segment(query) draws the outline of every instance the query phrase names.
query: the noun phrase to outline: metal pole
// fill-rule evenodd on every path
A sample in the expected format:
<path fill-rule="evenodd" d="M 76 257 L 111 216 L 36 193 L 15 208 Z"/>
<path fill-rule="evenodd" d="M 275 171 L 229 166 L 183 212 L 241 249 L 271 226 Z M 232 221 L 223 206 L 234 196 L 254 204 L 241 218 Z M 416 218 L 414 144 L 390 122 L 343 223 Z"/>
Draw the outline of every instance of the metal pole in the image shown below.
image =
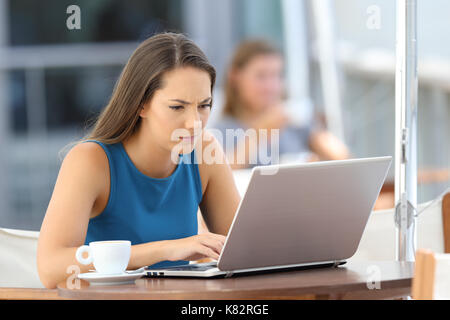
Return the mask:
<path fill-rule="evenodd" d="M 306 19 L 306 5 L 305 0 L 282 0 L 281 4 L 283 20 L 284 44 L 284 53 L 286 64 L 286 73 L 288 102 L 286 106 L 295 116 L 294 123 L 301 126 L 311 122 L 313 117 L 313 107 L 310 92 L 310 80 L 308 31 Z"/>
<path fill-rule="evenodd" d="M 8 80 L 6 71 L 0 69 L 0 227 L 4 227 L 6 222 L 4 217 L 12 217 L 10 198 L 8 197 L 9 193 L 8 185 L 12 182 L 8 182 L 8 144 L 10 143 L 9 138 L 9 111 Z M 0 0 L 0 59 L 3 59 L 1 52 L 5 50 L 8 46 L 9 30 L 8 5 L 8 1 L 4 0 Z"/>
<path fill-rule="evenodd" d="M 415 257 L 416 237 L 416 225 L 415 210 L 417 203 L 417 139 L 416 135 L 417 129 L 417 89 L 418 83 L 417 74 L 416 7 L 416 0 L 397 0 L 397 29 L 396 52 L 397 59 L 396 68 L 396 97 L 395 172 L 395 202 L 396 246 L 396 260 L 401 261 L 414 261 Z"/>
<path fill-rule="evenodd" d="M 287 86 L 288 96 L 299 100 L 310 99 L 309 76 L 308 35 L 307 31 L 305 5 L 305 0 L 282 0 L 281 4 L 283 16 L 283 30 L 285 37 L 285 58 L 287 66 L 286 70 Z"/>
<path fill-rule="evenodd" d="M 328 130 L 345 143 L 345 135 L 342 116 L 341 94 L 341 90 L 336 53 L 335 35 L 334 32 L 335 28 L 333 15 L 332 11 L 333 7 L 331 0 L 312 0 L 310 3 L 312 7 L 313 17 L 316 33 L 317 48 L 324 103 Z"/>

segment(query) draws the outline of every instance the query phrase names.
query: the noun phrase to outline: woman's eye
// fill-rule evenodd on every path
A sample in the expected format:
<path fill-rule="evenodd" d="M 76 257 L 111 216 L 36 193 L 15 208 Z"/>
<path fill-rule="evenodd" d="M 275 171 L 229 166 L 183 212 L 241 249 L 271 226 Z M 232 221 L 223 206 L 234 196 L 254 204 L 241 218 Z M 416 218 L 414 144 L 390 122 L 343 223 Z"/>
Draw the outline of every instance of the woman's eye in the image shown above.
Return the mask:
<path fill-rule="evenodd" d="M 183 106 L 177 105 L 179 106 L 170 106 L 168 107 L 174 110 L 180 110 L 184 108 L 184 106 Z M 204 104 L 202 105 L 198 106 L 203 109 L 211 108 L 211 104 Z"/>

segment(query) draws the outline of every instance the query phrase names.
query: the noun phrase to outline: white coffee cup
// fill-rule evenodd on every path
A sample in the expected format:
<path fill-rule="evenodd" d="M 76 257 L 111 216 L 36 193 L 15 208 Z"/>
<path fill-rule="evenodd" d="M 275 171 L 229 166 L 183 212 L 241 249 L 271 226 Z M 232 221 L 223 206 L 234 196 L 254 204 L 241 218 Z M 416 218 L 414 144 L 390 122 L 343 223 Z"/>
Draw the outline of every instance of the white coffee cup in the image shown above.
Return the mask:
<path fill-rule="evenodd" d="M 126 269 L 129 262 L 131 251 L 131 242 L 127 240 L 119 240 L 115 241 L 98 241 L 89 243 L 89 245 L 84 245 L 78 248 L 76 252 L 76 258 L 79 263 L 86 265 L 93 263 L 94 266 L 97 272 L 104 274 L 122 274 Z M 84 253 L 88 254 L 87 258 L 82 257 Z"/>

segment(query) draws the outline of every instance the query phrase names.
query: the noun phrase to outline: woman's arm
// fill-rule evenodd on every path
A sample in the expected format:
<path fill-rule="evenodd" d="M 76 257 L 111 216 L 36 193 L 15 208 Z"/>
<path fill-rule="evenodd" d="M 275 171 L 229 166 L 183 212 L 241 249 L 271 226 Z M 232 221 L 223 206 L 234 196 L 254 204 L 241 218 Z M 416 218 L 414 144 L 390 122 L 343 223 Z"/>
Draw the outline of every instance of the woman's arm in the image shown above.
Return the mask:
<path fill-rule="evenodd" d="M 54 288 L 58 282 L 67 277 L 66 269 L 72 265 L 78 265 L 82 273 L 94 267 L 81 265 L 75 260 L 75 253 L 78 247 L 83 245 L 90 215 L 93 205 L 99 194 L 102 186 L 102 175 L 103 171 L 101 158 L 93 145 L 86 143 L 75 146 L 67 155 L 62 163 L 47 211 L 41 227 L 38 243 L 37 256 L 38 273 L 42 283 L 48 288 Z"/>
<path fill-rule="evenodd" d="M 318 155 L 321 160 L 341 160 L 350 158 L 350 153 L 347 147 L 339 140 L 333 135 L 329 132 L 324 130 L 316 131 L 311 133 L 309 143 L 310 149 Z"/>
<path fill-rule="evenodd" d="M 79 246 L 84 244 L 91 211 L 102 189 L 109 180 L 109 167 L 106 155 L 99 145 L 88 142 L 75 146 L 66 156 L 61 166 L 53 192 L 41 229 L 38 243 L 37 262 L 39 276 L 45 287 L 52 288 L 68 277 L 67 268 L 73 265 L 77 265 L 82 273 L 94 268 L 93 265 L 80 265 L 75 258 L 75 253 Z M 150 265 L 159 261 L 166 260 L 168 241 L 163 241 L 132 246 L 130 262 L 128 268 L 133 269 L 146 265 Z"/>
<path fill-rule="evenodd" d="M 207 145 L 209 150 L 214 150 L 214 158 L 218 161 L 214 163 L 203 161 L 200 165 L 202 169 L 208 176 L 206 188 L 200 206 L 201 212 L 207 227 L 213 233 L 220 234 L 226 236 L 228 232 L 240 201 L 240 196 L 235 184 L 234 178 L 226 157 L 221 146 L 212 134 L 205 132 L 205 136 L 206 144 L 202 145 L 204 150 Z"/>

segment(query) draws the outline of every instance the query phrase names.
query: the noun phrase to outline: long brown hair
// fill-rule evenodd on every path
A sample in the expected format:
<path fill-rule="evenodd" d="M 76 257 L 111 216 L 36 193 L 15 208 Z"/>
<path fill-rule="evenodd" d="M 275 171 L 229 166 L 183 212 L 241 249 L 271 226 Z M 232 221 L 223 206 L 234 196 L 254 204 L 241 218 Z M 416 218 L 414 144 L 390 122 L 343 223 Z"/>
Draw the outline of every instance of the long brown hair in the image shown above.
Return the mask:
<path fill-rule="evenodd" d="M 216 77 L 216 71 L 200 48 L 191 40 L 182 34 L 168 32 L 154 35 L 141 43 L 133 53 L 126 64 L 115 86 L 109 102 L 95 121 L 93 128 L 84 138 L 69 145 L 73 145 L 88 140 L 96 140 L 108 144 L 113 144 L 125 140 L 134 133 L 140 124 L 140 110 L 153 96 L 155 91 L 161 88 L 162 76 L 167 72 L 176 68 L 188 66 L 204 70 L 209 74 L 211 81 L 211 93 L 213 90 Z"/>
<path fill-rule="evenodd" d="M 281 51 L 273 44 L 263 39 L 256 39 L 252 40 L 246 40 L 240 43 L 240 45 L 236 48 L 226 75 L 225 83 L 224 87 L 225 91 L 223 111 L 223 115 L 236 117 L 240 108 L 242 108 L 243 103 L 237 89 L 230 76 L 231 73 L 241 70 L 254 58 L 261 55 L 282 55 Z"/>

